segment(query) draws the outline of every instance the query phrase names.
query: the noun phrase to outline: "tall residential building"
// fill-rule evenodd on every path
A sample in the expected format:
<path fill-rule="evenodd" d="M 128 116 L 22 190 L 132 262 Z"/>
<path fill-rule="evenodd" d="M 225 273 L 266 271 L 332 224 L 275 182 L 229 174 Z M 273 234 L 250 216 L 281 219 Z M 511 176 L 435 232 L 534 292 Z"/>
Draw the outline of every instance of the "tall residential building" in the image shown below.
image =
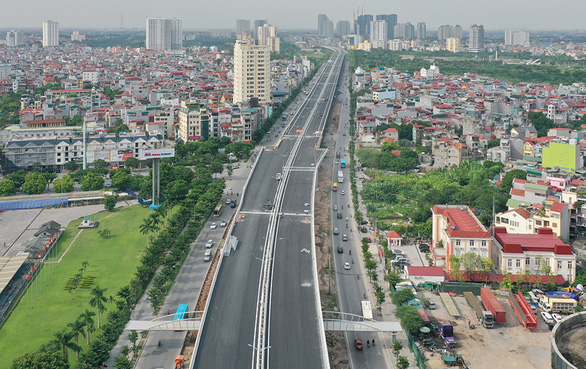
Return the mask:
<path fill-rule="evenodd" d="M 261 101 L 265 102 L 270 101 L 270 47 L 267 45 L 255 45 L 253 41 L 249 40 L 237 40 L 234 47 L 234 89 L 233 102 L 236 103 L 248 102 L 251 98 L 257 98 Z"/>
<path fill-rule="evenodd" d="M 333 37 L 334 33 L 334 29 L 333 22 L 324 14 L 319 14 L 318 17 L 318 35 L 323 36 Z"/>
<path fill-rule="evenodd" d="M 255 20 L 254 23 L 254 28 L 255 30 L 264 25 L 265 24 L 269 23 L 268 22 L 266 19 L 263 19 L 259 20 Z"/>
<path fill-rule="evenodd" d="M 179 137 L 180 141 L 184 142 L 197 140 L 201 138 L 209 138 L 209 114 L 205 107 L 201 106 L 195 101 L 182 101 L 181 104 L 178 115 L 179 119 Z"/>
<path fill-rule="evenodd" d="M 368 39 L 370 35 L 370 22 L 374 20 L 373 16 L 368 14 L 363 14 L 358 16 L 355 22 L 354 32 L 359 35 L 364 39 Z"/>
<path fill-rule="evenodd" d="M 462 27 L 459 25 L 453 26 L 447 25 L 443 25 L 438 28 L 438 40 L 440 41 L 444 41 L 448 38 L 453 37 L 462 39 Z"/>
<path fill-rule="evenodd" d="M 270 51 L 280 53 L 280 39 L 277 35 L 277 28 L 266 24 L 258 28 L 257 31 L 258 45 L 267 45 L 270 47 Z"/>
<path fill-rule="evenodd" d="M 390 39 L 394 38 L 394 28 L 396 24 L 397 26 L 397 19 L 398 19 L 396 14 L 390 14 L 386 15 L 376 15 L 376 20 L 383 20 L 387 22 L 387 37 Z"/>
<path fill-rule="evenodd" d="M 80 34 L 80 32 L 76 30 L 75 32 L 74 30 L 71 36 L 71 41 L 75 41 L 82 42 L 86 39 L 86 36 L 84 34 Z"/>
<path fill-rule="evenodd" d="M 422 40 L 426 38 L 426 23 L 422 22 L 419 22 L 417 25 L 417 39 L 421 39 Z"/>
<path fill-rule="evenodd" d="M 470 28 L 468 44 L 468 51 L 477 53 L 485 50 L 484 42 L 484 29 L 483 25 L 474 24 Z"/>
<path fill-rule="evenodd" d="M 250 20 L 241 19 L 237 19 L 239 20 L 236 20 L 236 33 L 237 35 L 242 33 L 245 32 L 250 32 Z"/>
<path fill-rule="evenodd" d="M 446 49 L 451 52 L 456 53 L 462 52 L 461 51 L 461 39 L 459 38 L 454 37 L 450 37 L 446 39 Z"/>
<path fill-rule="evenodd" d="M 337 22 L 335 34 L 339 36 L 344 36 L 349 35 L 351 31 L 350 26 L 350 22 L 346 20 L 341 20 Z"/>
<path fill-rule="evenodd" d="M 182 50 L 182 41 L 183 37 L 182 30 L 182 20 L 177 18 L 146 18 L 146 49 L 153 50 Z"/>
<path fill-rule="evenodd" d="M 18 46 L 24 45 L 24 34 L 20 31 L 16 30 L 12 30 L 8 32 L 7 31 L 6 42 L 7 46 L 13 47 Z"/>
<path fill-rule="evenodd" d="M 58 23 L 51 20 L 47 20 L 49 21 L 43 22 L 43 47 L 54 47 L 59 45 L 59 30 Z"/>
<path fill-rule="evenodd" d="M 415 38 L 415 27 L 409 22 L 405 23 L 401 23 L 397 24 L 394 28 L 394 38 L 402 39 L 406 39 L 410 40 Z"/>
<path fill-rule="evenodd" d="M 386 49 L 388 40 L 387 33 L 388 28 L 387 27 L 387 22 L 383 20 L 377 20 L 371 22 L 370 27 L 370 40 L 373 45 L 373 48 L 382 48 Z"/>
<path fill-rule="evenodd" d="M 529 37 L 529 33 L 524 31 L 516 30 L 505 30 L 505 45 L 510 46 L 530 46 Z"/>

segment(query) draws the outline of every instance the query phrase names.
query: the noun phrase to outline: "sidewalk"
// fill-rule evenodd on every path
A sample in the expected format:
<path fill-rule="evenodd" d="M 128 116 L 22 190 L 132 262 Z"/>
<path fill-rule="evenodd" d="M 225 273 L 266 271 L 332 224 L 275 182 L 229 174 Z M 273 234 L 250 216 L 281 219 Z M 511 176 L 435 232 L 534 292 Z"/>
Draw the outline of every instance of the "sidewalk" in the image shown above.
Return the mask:
<path fill-rule="evenodd" d="M 255 152 L 249 161 L 240 164 L 239 168 L 235 169 L 231 177 L 225 175 L 226 185 L 225 193 L 229 195 L 231 190 L 235 193 L 241 194 L 244 185 L 252 169 L 251 168 L 257 155 Z M 150 320 L 154 318 L 153 311 L 146 293 L 141 296 L 131 315 L 131 320 Z M 106 363 L 110 369 L 114 367 L 114 358 L 121 355 L 121 350 L 123 346 L 131 347 L 131 343 L 128 338 L 129 331 L 123 331 L 114 347 L 110 353 L 110 357 Z M 168 310 L 174 311 L 177 306 L 171 306 L 167 301 L 171 295 L 170 291 L 160 311 L 164 312 Z M 193 281 L 190 282 L 191 288 L 200 291 L 204 281 Z M 154 278 L 153 278 L 146 290 L 147 291 L 151 288 Z M 190 260 L 188 255 L 183 266 Z M 146 341 L 143 343 L 146 348 Z M 195 240 L 192 245 L 196 244 Z M 199 282 L 200 286 L 196 287 Z M 198 296 L 194 298 L 196 301 Z M 139 357 L 140 360 L 140 352 Z"/>
<path fill-rule="evenodd" d="M 369 250 L 377 264 L 378 282 L 385 294 L 385 301 L 381 305 L 381 313 L 375 313 L 375 319 L 390 321 L 399 321 L 395 314 L 396 306 L 391 302 L 390 295 L 391 291 L 388 283 L 384 279 L 385 274 L 384 265 L 384 258 L 379 256 L 379 245 L 378 240 L 374 235 L 370 227 L 369 233 L 363 235 L 372 237 L 373 242 L 369 244 Z M 410 368 L 418 368 L 413 352 L 410 349 L 410 345 L 406 334 L 403 330 L 397 337 L 397 340 L 401 341 L 404 346 L 399 356 L 404 356 L 408 358 L 410 363 Z M 355 178 L 357 186 L 359 203 L 359 209 L 366 219 L 367 211 L 366 206 L 362 200 L 361 193 L 363 187 L 361 181 L 357 178 Z M 369 298 L 375 307 L 376 305 L 376 297 L 374 292 L 371 287 Z M 392 353 L 392 347 L 388 347 L 394 366 L 396 366 L 394 355 Z M 354 219 L 356 219 L 354 211 L 354 207 L 352 207 L 352 214 Z M 358 231 L 360 226 L 356 224 L 356 230 Z M 355 156 L 356 163 L 359 159 Z"/>

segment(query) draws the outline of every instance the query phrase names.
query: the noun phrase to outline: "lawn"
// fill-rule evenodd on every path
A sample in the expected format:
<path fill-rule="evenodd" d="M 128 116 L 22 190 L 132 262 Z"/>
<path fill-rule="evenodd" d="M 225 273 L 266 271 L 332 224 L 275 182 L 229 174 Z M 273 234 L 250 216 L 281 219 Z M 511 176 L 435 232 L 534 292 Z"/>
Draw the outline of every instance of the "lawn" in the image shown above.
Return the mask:
<path fill-rule="evenodd" d="M 74 321 L 86 308 L 96 312 L 89 304 L 90 288 L 96 285 L 107 289 L 105 296 L 115 296 L 118 290 L 129 282 L 136 270 L 142 250 L 146 247 L 146 236 L 139 233 L 139 226 L 150 211 L 138 205 L 119 209 L 116 213 L 102 212 L 96 215 L 100 222 L 98 229 L 85 229 L 59 264 L 45 264 L 35 283 L 23 297 L 14 311 L 0 331 L 0 368 L 9 368 L 14 358 L 35 350 L 52 339 L 55 332 L 65 328 L 67 324 Z M 95 278 L 92 286 L 87 289 L 78 289 L 73 295 L 65 290 L 66 282 L 81 269 L 84 261 L 89 263 L 82 275 Z M 71 222 L 57 244 L 56 256 L 50 260 L 58 260 L 79 231 L 77 227 L 82 219 Z M 109 229 L 112 235 L 105 239 L 97 234 L 99 229 Z M 80 336 L 80 343 L 84 349 L 87 347 L 85 339 Z M 75 354 L 70 352 L 70 360 L 73 365 Z M 113 303 L 107 302 L 107 308 L 111 308 Z M 107 312 L 102 314 L 102 323 L 104 317 Z M 97 331 L 91 335 L 95 338 Z M 97 329 L 97 315 L 95 321 Z"/>

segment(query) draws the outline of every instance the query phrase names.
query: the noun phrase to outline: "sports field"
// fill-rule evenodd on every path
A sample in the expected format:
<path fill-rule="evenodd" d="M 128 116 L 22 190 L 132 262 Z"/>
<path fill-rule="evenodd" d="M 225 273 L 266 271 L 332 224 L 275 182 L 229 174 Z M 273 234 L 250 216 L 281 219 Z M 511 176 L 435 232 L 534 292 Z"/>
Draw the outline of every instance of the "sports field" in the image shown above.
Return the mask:
<path fill-rule="evenodd" d="M 139 226 L 144 218 L 149 214 L 149 210 L 138 205 L 117 209 L 115 213 L 101 212 L 94 217 L 101 222 L 97 229 L 84 229 L 59 263 L 45 265 L 28 292 L 24 294 L 18 305 L 0 331 L 0 368 L 9 368 L 14 358 L 35 350 L 52 339 L 54 333 L 66 327 L 68 323 L 72 322 L 86 309 L 97 312 L 89 303 L 91 288 L 96 285 L 106 289 L 105 297 L 115 296 L 118 290 L 129 282 L 136 270 L 142 250 L 146 247 L 146 235 L 139 233 Z M 56 256 L 48 260 L 57 262 L 80 231 L 77 227 L 82 219 L 71 222 L 57 244 Z M 85 286 L 72 293 L 65 289 L 67 283 L 82 268 Z M 97 232 L 107 228 L 112 234 L 106 238 L 101 237 Z M 87 347 L 85 338 L 80 335 L 79 340 L 83 350 Z M 70 352 L 70 364 L 76 361 L 74 352 Z M 113 307 L 112 303 L 106 302 L 107 309 Z M 107 312 L 102 312 L 102 324 Z M 87 261 L 87 268 L 83 270 L 83 263 Z M 97 330 L 97 315 L 94 319 Z M 92 337 L 99 333 L 96 329 Z"/>

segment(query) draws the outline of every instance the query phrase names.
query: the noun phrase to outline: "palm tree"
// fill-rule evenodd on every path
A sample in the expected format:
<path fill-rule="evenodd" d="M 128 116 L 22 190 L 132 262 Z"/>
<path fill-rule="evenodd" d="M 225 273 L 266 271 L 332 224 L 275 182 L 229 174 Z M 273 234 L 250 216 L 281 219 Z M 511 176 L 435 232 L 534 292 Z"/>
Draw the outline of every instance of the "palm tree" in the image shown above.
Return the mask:
<path fill-rule="evenodd" d="M 152 218 L 148 217 L 148 218 L 143 219 L 143 223 L 140 225 L 139 229 L 142 234 L 146 234 L 147 236 L 147 248 L 149 244 L 149 233 L 155 229 L 155 227 L 153 223 Z"/>
<path fill-rule="evenodd" d="M 81 265 L 83 266 L 81 267 L 85 270 L 83 271 L 87 270 L 87 268 L 89 264 L 89 262 L 87 261 L 83 261 Z"/>
<path fill-rule="evenodd" d="M 103 295 L 107 288 L 101 289 L 97 284 L 90 292 L 93 297 L 91 298 L 89 302 L 92 307 L 96 307 L 97 311 L 98 321 L 98 328 L 102 327 L 101 326 L 101 312 L 105 310 L 105 302 L 107 302 L 107 298 Z"/>
<path fill-rule="evenodd" d="M 53 346 L 58 350 L 61 350 L 63 358 L 68 363 L 68 350 L 71 349 L 79 353 L 80 347 L 75 343 L 71 341 L 74 337 L 74 333 L 64 329 L 55 333 L 54 339 L 49 343 Z"/>
<path fill-rule="evenodd" d="M 85 328 L 86 332 L 87 344 L 89 345 L 90 341 L 90 337 L 91 333 L 95 331 L 94 321 L 93 318 L 96 314 L 88 309 L 85 309 L 85 310 L 78 318 L 83 324 Z"/>
<path fill-rule="evenodd" d="M 84 332 L 85 325 L 83 321 L 79 318 L 73 322 L 69 323 L 67 326 L 71 328 L 71 331 L 74 335 L 75 341 L 77 346 L 78 345 L 79 347 L 79 336 L 80 334 L 85 337 L 86 335 L 85 330 Z M 79 351 L 77 351 L 76 354 L 77 358 L 79 358 Z"/>
<path fill-rule="evenodd" d="M 149 216 L 152 221 L 153 227 L 153 229 L 155 232 L 159 230 L 161 227 L 162 222 L 160 217 L 159 214 L 155 213 L 151 213 Z"/>

